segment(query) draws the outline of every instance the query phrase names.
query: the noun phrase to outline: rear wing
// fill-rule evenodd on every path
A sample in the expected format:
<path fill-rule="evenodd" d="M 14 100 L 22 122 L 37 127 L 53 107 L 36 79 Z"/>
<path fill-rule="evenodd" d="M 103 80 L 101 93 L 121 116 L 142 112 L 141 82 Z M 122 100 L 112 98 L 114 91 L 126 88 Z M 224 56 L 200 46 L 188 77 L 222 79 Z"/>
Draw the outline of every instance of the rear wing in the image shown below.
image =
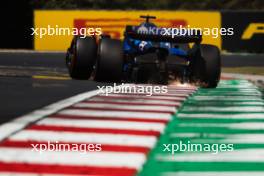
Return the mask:
<path fill-rule="evenodd" d="M 125 32 L 125 36 L 129 37 L 133 39 L 143 40 L 150 41 L 163 42 L 182 43 L 189 43 L 193 42 L 197 43 L 201 43 L 202 39 L 201 31 L 193 29 L 189 29 L 188 33 L 184 34 L 179 32 L 178 28 L 167 28 L 149 27 L 149 28 L 142 26 L 131 26 L 127 25 L 126 28 Z M 178 34 L 177 32 L 178 29 Z"/>

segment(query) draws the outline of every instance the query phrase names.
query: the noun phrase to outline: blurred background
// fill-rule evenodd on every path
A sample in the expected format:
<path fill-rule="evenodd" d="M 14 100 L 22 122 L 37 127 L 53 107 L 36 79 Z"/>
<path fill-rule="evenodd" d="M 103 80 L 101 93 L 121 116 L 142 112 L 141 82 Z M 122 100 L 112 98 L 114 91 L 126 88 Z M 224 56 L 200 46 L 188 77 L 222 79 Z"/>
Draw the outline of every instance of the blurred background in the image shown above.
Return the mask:
<path fill-rule="evenodd" d="M 201 27 L 234 28 L 234 36 L 221 36 L 217 39 L 213 39 L 209 37 L 204 37 L 203 43 L 209 43 L 217 45 L 222 50 L 222 63 L 224 72 L 255 74 L 264 74 L 263 52 L 264 30 L 264 0 L 165 0 L 98 0 L 18 0 L 16 1 L 5 1 L 1 6 L 0 11 L 2 18 L 0 31 L 1 35 L 0 49 L 22 49 L 40 51 L 57 51 L 62 52 L 54 57 L 56 58 L 63 59 L 66 50 L 70 43 L 72 36 L 46 36 L 41 39 L 39 37 L 30 35 L 33 31 L 29 28 L 45 27 L 49 24 L 52 26 L 59 25 L 59 27 L 102 27 L 103 32 L 109 34 L 113 37 L 122 37 L 122 33 L 126 24 L 139 24 L 139 15 L 144 14 L 155 15 L 160 21 L 156 20 L 158 25 L 164 25 L 167 27 L 174 27 L 180 24 Z M 53 58 L 51 65 L 58 62 Z M 106 18 L 106 21 L 101 21 Z"/>
<path fill-rule="evenodd" d="M 261 46 L 261 41 L 263 44 L 263 18 L 264 0 L 223 0 L 219 1 L 215 0 L 167 0 L 115 0 L 111 1 L 105 0 L 27 0 L 18 0 L 16 1 L 7 1 L 1 5 L 1 13 L 3 17 L 0 31 L 2 35 L 1 39 L 0 48 L 11 49 L 37 49 L 34 42 L 34 36 L 31 36 L 31 27 L 37 27 L 36 25 L 39 21 L 34 20 L 34 12 L 37 10 L 88 10 L 120 10 L 128 12 L 135 10 L 168 10 L 173 12 L 177 17 L 177 11 L 185 11 L 189 12 L 202 11 L 219 12 L 221 17 L 219 22 L 222 27 L 233 27 L 235 30 L 235 34 L 233 37 L 221 38 L 222 42 L 221 47 L 228 52 L 244 52 L 263 53 L 263 46 Z M 256 29 L 254 34 L 250 39 L 242 40 L 241 35 L 251 23 L 260 23 L 260 29 Z M 39 20 L 49 22 L 56 22 L 56 14 L 50 19 L 43 17 Z M 197 17 L 196 21 L 203 22 L 204 19 Z M 65 21 L 70 18 L 67 14 L 63 17 Z M 85 17 L 89 20 L 89 15 Z M 188 22 L 188 17 L 187 19 L 182 19 Z M 50 48 L 44 48 L 43 49 L 49 50 Z M 210 22 L 214 22 L 213 18 Z M 60 41 L 65 43 L 69 44 L 64 41 Z M 57 50 L 55 49 L 51 48 L 51 50 Z M 60 21 L 62 25 L 64 23 Z"/>

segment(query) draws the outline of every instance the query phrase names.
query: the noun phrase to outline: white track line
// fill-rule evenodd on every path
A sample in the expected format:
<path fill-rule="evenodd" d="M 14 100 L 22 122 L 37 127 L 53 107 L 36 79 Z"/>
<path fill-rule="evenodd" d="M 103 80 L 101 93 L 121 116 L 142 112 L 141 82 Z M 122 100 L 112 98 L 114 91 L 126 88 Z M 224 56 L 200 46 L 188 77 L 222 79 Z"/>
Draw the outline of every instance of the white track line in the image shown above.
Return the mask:
<path fill-rule="evenodd" d="M 235 85 L 229 84 L 231 85 L 225 84 L 227 85 L 220 85 L 222 84 L 218 85 L 217 89 L 218 88 L 226 88 L 224 89 L 229 88 L 239 88 L 244 89 L 242 88 L 249 89 L 256 88 L 258 87 L 251 84 L 243 84 Z"/>
<path fill-rule="evenodd" d="M 134 95 L 118 94 L 112 94 L 106 95 L 102 94 L 97 96 L 102 97 L 116 97 L 114 98 L 123 97 L 136 99 L 140 98 L 141 99 L 155 99 L 170 100 L 181 101 L 187 99 L 184 97 L 180 97 L 174 96 L 176 97 L 168 96 L 150 96 Z"/>
<path fill-rule="evenodd" d="M 0 147 L 0 161 L 6 162 L 23 163 L 46 164 L 53 164 L 77 166 L 91 166 L 114 167 L 123 167 L 134 168 L 138 169 L 142 166 L 146 159 L 145 155 L 138 153 L 116 152 L 88 152 L 85 154 L 81 154 L 78 152 L 69 152 L 67 151 L 63 152 L 45 151 L 40 154 L 37 152 L 32 151 L 28 149 L 17 148 L 7 147 L 9 148 L 4 147 Z"/>
<path fill-rule="evenodd" d="M 247 113 L 231 114 L 226 114 L 208 113 L 194 114 L 180 113 L 176 116 L 179 118 L 209 118 L 224 119 L 222 118 L 231 119 L 264 119 L 264 113 Z"/>
<path fill-rule="evenodd" d="M 75 143 L 85 143 L 104 144 L 117 145 L 132 146 L 136 146 L 147 147 L 152 148 L 156 142 L 156 137 L 152 136 L 140 136 L 136 135 L 116 134 L 107 134 L 91 133 L 61 132 L 49 131 L 27 130 L 23 130 L 9 137 L 10 140 L 29 141 L 31 140 L 36 141 L 49 141 L 54 142 L 59 141 Z"/>
<path fill-rule="evenodd" d="M 147 99 L 149 100 L 143 99 L 139 99 L 141 98 L 137 99 L 133 100 L 134 101 L 127 99 L 117 99 L 119 98 L 112 99 L 101 97 L 94 97 L 90 99 L 89 98 L 88 102 L 97 101 L 104 101 L 105 103 L 110 102 L 116 102 L 129 103 L 133 102 L 134 103 L 140 103 L 153 104 L 168 105 L 172 106 L 172 105 L 176 106 L 177 104 L 178 106 L 182 103 L 180 102 L 175 102 L 163 100 L 153 100 Z"/>
<path fill-rule="evenodd" d="M 247 91 L 242 91 L 240 90 L 236 92 L 232 92 L 228 91 L 229 92 L 219 91 L 212 91 L 214 90 L 210 91 L 210 93 L 206 92 L 200 92 L 199 95 L 203 96 L 207 96 L 211 95 L 220 94 L 224 96 L 242 96 L 240 95 L 249 96 L 260 96 L 262 95 L 260 91 L 254 90 L 249 92 Z"/>
<path fill-rule="evenodd" d="M 170 155 L 159 154 L 155 157 L 158 161 L 177 162 L 260 162 L 264 162 L 264 149 L 259 149 L 255 148 L 253 149 L 252 149 L 235 150 L 231 152 L 219 152 L 218 154 L 206 153 L 187 153 L 189 152 L 182 153 L 178 153 L 174 155 L 168 154 Z"/>
<path fill-rule="evenodd" d="M 245 106 L 245 107 L 248 106 L 253 106 L 253 105 L 257 106 L 264 105 L 264 100 L 263 102 L 257 101 L 230 101 L 224 102 L 226 101 L 219 101 L 213 102 L 209 101 L 211 102 L 202 103 L 207 105 L 209 106 L 216 105 L 213 107 L 225 108 L 225 106 L 237 106 L 244 105 L 242 106 L 241 107 L 241 108 Z M 205 105 L 204 107 L 206 107 Z"/>
<path fill-rule="evenodd" d="M 44 117 L 54 113 L 60 110 L 70 106 L 76 103 L 81 101 L 86 100 L 98 94 L 98 90 L 93 90 L 95 91 L 91 91 L 79 94 L 70 98 L 65 99 L 56 103 L 50 105 L 38 110 L 36 110 L 30 113 L 17 118 L 7 123 L 1 125 L 0 128 L 0 140 L 2 140 L 13 133 L 20 130 L 24 128 L 30 123 L 32 123 Z M 180 105 L 180 102 L 175 102 L 167 101 L 161 100 L 163 101 L 155 100 L 146 100 L 146 99 L 142 101 L 144 102 L 151 103 L 156 103 L 174 105 Z M 166 119 L 170 119 L 171 118 L 165 117 Z M 128 102 L 132 102 L 129 99 Z M 96 98 L 95 100 L 99 100 Z M 182 101 L 182 98 L 178 98 L 181 99 Z M 88 101 L 94 101 L 90 100 Z"/>
<path fill-rule="evenodd" d="M 52 118 L 48 117 L 36 123 L 39 125 L 50 125 L 61 126 L 70 127 L 89 128 L 96 128 L 109 129 L 113 129 L 142 130 L 146 130 L 162 132 L 163 131 L 165 127 L 164 123 L 144 122 L 140 122 L 120 121 L 113 121 L 109 120 L 105 121 L 101 120 L 97 120 L 77 119 L 66 119 L 56 118 Z"/>
<path fill-rule="evenodd" d="M 233 134 L 231 135 L 226 135 L 226 138 L 224 139 L 219 140 L 218 142 L 221 143 L 232 143 L 236 144 L 234 143 L 245 144 L 264 144 L 264 134 Z M 263 158 L 264 160 L 264 155 Z"/>
<path fill-rule="evenodd" d="M 242 144 L 264 144 L 264 134 L 228 134 L 210 133 L 206 133 L 202 135 L 200 134 L 202 133 L 172 133 L 170 136 L 170 137 L 175 138 L 181 137 L 188 138 L 195 138 L 191 141 L 198 143 L 200 142 L 207 143 L 223 143 Z M 211 138 L 220 138 L 218 139 L 209 139 Z"/>
<path fill-rule="evenodd" d="M 193 133 L 189 132 L 191 133 L 188 132 L 184 133 L 186 132 L 183 132 L 179 133 L 171 133 L 170 136 L 172 138 L 190 138 L 190 139 L 192 138 L 198 139 L 207 137 L 205 138 L 221 138 L 226 137 L 222 134 L 210 133 L 205 133 L 201 135 L 201 133 Z M 195 139 L 191 139 L 193 140 Z"/>
<path fill-rule="evenodd" d="M 112 111 L 103 111 L 89 110 L 71 109 L 66 109 L 59 112 L 58 113 L 58 114 L 65 115 L 76 116 L 99 117 L 103 117 L 107 118 L 108 117 L 125 118 L 127 117 L 139 119 L 153 119 L 166 120 L 170 120 L 171 118 L 171 114 L 165 113 L 158 113 L 140 112 L 130 112 Z"/>
<path fill-rule="evenodd" d="M 205 106 L 203 107 L 192 106 L 188 106 L 182 109 L 185 111 L 189 111 L 188 112 L 192 111 L 207 112 L 227 112 L 249 112 L 263 112 L 264 114 L 264 107 L 260 106 L 255 106 L 257 107 L 251 106 L 238 106 L 222 107 Z"/>
<path fill-rule="evenodd" d="M 17 118 L 11 121 L 0 126 L 0 141 L 2 140 L 13 133 L 20 130 L 24 128 L 30 123 L 34 122 L 44 117 L 54 113 L 64 108 L 72 105 L 76 103 L 94 96 L 98 94 L 98 90 L 93 90 L 95 91 L 91 91 L 79 94 L 70 98 L 68 98 L 58 102 L 45 107 L 39 110 L 37 110 L 23 116 Z"/>
<path fill-rule="evenodd" d="M 244 74 L 228 73 L 222 73 L 221 75 L 225 77 L 229 77 L 239 79 L 244 79 L 256 81 L 260 80 L 264 81 L 264 77 L 260 75 L 256 75 Z"/>
<path fill-rule="evenodd" d="M 176 108 L 174 107 L 158 106 L 140 105 L 115 105 L 107 103 L 87 103 L 81 102 L 83 103 L 78 103 L 73 105 L 73 107 L 90 108 L 103 108 L 120 109 L 138 110 L 147 110 L 164 111 L 175 112 L 176 110 Z"/>
<path fill-rule="evenodd" d="M 257 96 L 230 96 L 213 95 L 211 96 L 196 96 L 191 99 L 198 100 L 207 101 L 214 100 L 218 100 L 231 101 L 235 100 L 236 101 L 257 101 L 261 100 L 262 101 L 263 99 L 261 97 Z"/>
<path fill-rule="evenodd" d="M 216 104 L 215 107 L 217 107 L 221 108 L 226 106 L 222 106 L 222 104 L 230 106 L 237 106 L 244 105 L 240 107 L 242 108 L 247 105 L 250 106 L 250 105 L 253 106 L 253 105 L 257 106 L 264 105 L 264 101 L 262 102 L 258 101 L 252 102 L 254 101 L 249 101 L 239 102 L 239 101 L 237 102 L 233 101 L 235 102 L 229 101 L 227 102 L 221 101 L 216 100 L 219 102 L 215 102 L 220 104 Z M 215 103 L 207 102 L 203 102 L 207 105 L 211 105 Z M 206 107 L 205 105 L 204 107 Z"/>
<path fill-rule="evenodd" d="M 243 130 L 264 130 L 264 122 L 243 122 L 239 123 L 181 123 L 176 126 L 183 127 L 203 127 L 207 128 L 208 127 L 220 128 L 222 127 L 230 129 Z"/>

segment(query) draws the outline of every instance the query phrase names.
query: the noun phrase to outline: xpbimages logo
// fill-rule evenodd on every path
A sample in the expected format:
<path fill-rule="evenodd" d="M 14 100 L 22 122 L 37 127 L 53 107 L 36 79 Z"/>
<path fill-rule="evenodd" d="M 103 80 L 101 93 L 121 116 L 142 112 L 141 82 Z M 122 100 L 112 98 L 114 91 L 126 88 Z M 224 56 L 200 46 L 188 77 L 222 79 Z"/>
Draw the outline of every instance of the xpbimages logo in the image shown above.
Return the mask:
<path fill-rule="evenodd" d="M 84 28 L 78 28 L 72 27 L 74 28 L 65 27 L 61 27 L 58 25 L 53 26 L 49 25 L 47 25 L 47 27 L 34 28 L 30 28 L 32 32 L 31 35 L 35 35 L 37 37 L 42 38 L 45 36 L 73 36 L 80 35 L 80 38 L 84 38 L 88 36 L 92 36 L 96 35 L 98 36 L 102 34 L 102 29 L 98 27 L 99 28 L 88 28 L 90 27 Z"/>
<path fill-rule="evenodd" d="M 124 94 L 139 94 L 148 96 L 152 96 L 154 94 L 163 94 L 168 93 L 168 87 L 166 86 L 154 86 L 140 85 L 126 84 L 122 83 L 121 85 L 116 85 L 118 84 L 114 83 L 114 86 L 97 86 L 98 90 L 98 94 L 104 94 L 107 96 L 112 93 L 115 94 L 121 93 Z"/>
<path fill-rule="evenodd" d="M 84 154 L 88 152 L 97 152 L 102 151 L 102 145 L 100 144 L 83 144 L 65 143 L 61 143 L 57 141 L 53 142 L 47 141 L 47 143 L 35 144 L 31 144 L 32 150 L 30 151 L 38 152 L 41 154 L 44 152 L 54 152 L 52 151 L 61 152 L 79 152 L 82 154 Z"/>
<path fill-rule="evenodd" d="M 133 29 L 135 31 L 139 34 L 156 35 L 171 36 L 169 37 L 174 38 L 178 36 L 198 36 L 196 35 L 202 36 L 200 35 L 208 36 L 212 36 L 212 38 L 217 38 L 220 36 L 229 36 L 234 35 L 234 29 L 232 28 L 216 28 L 203 27 L 205 28 L 190 27 L 190 25 L 186 26 L 187 27 L 180 25 L 179 27 L 175 28 L 154 27 L 150 26 L 151 27 L 141 26 L 134 26 Z"/>
<path fill-rule="evenodd" d="M 192 143 L 189 141 L 188 141 L 184 143 L 183 141 L 179 141 L 179 143 L 171 144 L 163 144 L 163 148 L 162 150 L 163 152 L 167 152 L 173 155 L 178 152 L 211 152 L 212 154 L 216 154 L 220 152 L 229 152 L 234 150 L 233 144 L 209 144 L 205 143 L 201 144 L 196 143 Z"/>

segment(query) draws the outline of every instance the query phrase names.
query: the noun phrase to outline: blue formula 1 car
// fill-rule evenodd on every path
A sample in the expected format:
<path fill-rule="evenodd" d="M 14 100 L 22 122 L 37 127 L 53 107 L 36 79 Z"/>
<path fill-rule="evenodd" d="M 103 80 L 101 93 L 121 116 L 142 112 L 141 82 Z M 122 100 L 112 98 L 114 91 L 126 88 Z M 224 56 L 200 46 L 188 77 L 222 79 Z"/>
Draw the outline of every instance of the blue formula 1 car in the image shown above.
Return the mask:
<path fill-rule="evenodd" d="M 175 34 L 175 28 L 162 28 L 158 27 L 149 20 L 157 18 L 153 16 L 141 16 L 145 21 L 138 26 L 126 26 L 123 41 L 110 38 L 110 36 L 102 35 L 97 43 L 95 37 L 85 37 L 75 36 L 67 52 L 66 59 L 66 64 L 68 68 L 70 76 L 74 79 L 93 79 L 102 82 L 130 82 L 139 83 L 162 84 L 166 84 L 171 80 L 179 80 L 183 83 L 198 83 L 201 87 L 212 88 L 216 87 L 219 81 L 221 69 L 220 65 L 220 51 L 215 45 L 201 44 L 202 38 L 201 32 L 193 30 L 192 34 Z M 189 43 L 193 43 L 191 48 Z"/>

